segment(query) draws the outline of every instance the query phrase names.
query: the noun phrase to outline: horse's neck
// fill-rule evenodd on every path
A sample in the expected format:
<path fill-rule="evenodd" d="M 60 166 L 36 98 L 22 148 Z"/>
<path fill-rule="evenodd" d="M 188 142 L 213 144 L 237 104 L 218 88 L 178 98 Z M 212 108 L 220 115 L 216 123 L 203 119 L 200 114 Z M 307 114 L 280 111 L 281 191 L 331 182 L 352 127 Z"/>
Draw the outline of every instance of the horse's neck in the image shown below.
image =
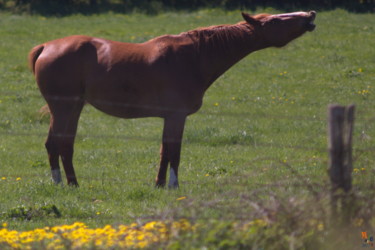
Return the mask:
<path fill-rule="evenodd" d="M 247 25 L 243 23 L 239 24 L 224 26 L 218 26 L 211 29 L 202 30 L 197 32 L 202 32 L 202 34 L 198 34 L 199 38 L 199 45 L 198 47 L 201 65 L 200 64 L 201 72 L 207 89 L 219 76 L 220 76 L 232 66 L 250 53 L 265 47 L 261 37 L 257 32 L 247 26 Z"/>

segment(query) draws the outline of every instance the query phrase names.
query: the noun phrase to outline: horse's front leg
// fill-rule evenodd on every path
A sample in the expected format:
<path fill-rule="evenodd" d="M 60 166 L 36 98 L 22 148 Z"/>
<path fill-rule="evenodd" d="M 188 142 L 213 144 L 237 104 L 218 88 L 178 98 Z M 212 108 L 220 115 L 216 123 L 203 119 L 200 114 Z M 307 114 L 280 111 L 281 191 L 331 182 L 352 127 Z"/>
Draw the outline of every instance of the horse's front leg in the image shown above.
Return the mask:
<path fill-rule="evenodd" d="M 176 188 L 179 186 L 178 179 L 178 170 L 180 159 L 181 146 L 182 138 L 186 117 L 181 115 L 165 118 L 164 123 L 163 136 L 161 149 L 160 153 L 161 155 L 160 166 L 158 174 L 156 180 L 156 187 L 164 187 L 166 183 L 166 176 L 167 172 L 168 164 L 170 164 L 170 175 L 168 187 L 171 188 Z"/>

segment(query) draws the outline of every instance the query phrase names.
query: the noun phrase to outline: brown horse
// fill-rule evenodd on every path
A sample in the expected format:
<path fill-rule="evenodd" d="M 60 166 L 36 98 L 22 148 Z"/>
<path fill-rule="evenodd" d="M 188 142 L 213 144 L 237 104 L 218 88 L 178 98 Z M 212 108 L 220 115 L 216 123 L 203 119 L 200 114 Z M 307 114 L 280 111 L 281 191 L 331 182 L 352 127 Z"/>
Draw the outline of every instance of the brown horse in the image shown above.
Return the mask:
<path fill-rule="evenodd" d="M 59 160 L 60 155 L 69 185 L 78 185 L 72 162 L 73 154 L 73 146 L 80 114 L 83 107 L 86 102 L 105 113 L 122 118 L 157 117 L 165 119 L 162 139 L 160 167 L 156 180 L 156 186 L 165 186 L 168 165 L 170 164 L 169 187 L 178 187 L 178 170 L 180 158 L 181 144 L 185 121 L 187 116 L 200 110 L 204 93 L 216 79 L 232 66 L 251 52 L 269 47 L 281 47 L 308 31 L 314 30 L 315 26 L 313 22 L 317 13 L 313 11 L 274 15 L 264 14 L 253 16 L 241 13 L 245 21 L 232 25 L 222 25 L 196 29 L 176 35 L 164 35 L 140 44 L 123 43 L 85 36 L 71 36 L 44 43 L 33 48 L 29 55 L 29 63 L 34 73 L 40 90 L 48 105 L 51 116 L 49 132 L 46 145 L 54 183 L 61 183 Z"/>

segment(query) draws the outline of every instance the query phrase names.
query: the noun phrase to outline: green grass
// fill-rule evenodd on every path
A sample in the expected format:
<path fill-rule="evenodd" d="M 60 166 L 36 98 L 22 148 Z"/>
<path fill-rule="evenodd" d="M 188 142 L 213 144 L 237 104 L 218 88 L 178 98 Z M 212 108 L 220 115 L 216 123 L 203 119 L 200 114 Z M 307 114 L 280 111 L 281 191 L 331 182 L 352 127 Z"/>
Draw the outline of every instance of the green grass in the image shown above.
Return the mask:
<path fill-rule="evenodd" d="M 373 194 L 370 187 L 374 182 L 374 145 L 375 133 L 374 112 L 375 52 L 374 48 L 375 16 L 371 14 L 355 14 L 340 10 L 318 13 L 315 31 L 307 34 L 282 49 L 267 49 L 252 54 L 224 74 L 206 93 L 202 110 L 188 118 L 184 138 L 180 169 L 180 188 L 176 190 L 154 189 L 154 180 L 158 167 L 162 120 L 155 118 L 124 120 L 108 116 L 87 105 L 82 113 L 76 141 L 74 162 L 80 189 L 52 185 L 44 143 L 50 121 L 37 112 L 45 104 L 27 65 L 27 54 L 33 46 L 49 40 L 74 34 L 83 34 L 126 42 L 142 42 L 162 34 L 175 34 L 198 27 L 226 23 L 235 23 L 241 20 L 240 11 L 201 10 L 196 12 L 164 13 L 156 16 L 108 14 L 87 16 L 77 15 L 60 18 L 0 13 L 0 179 L 0 191 L 0 222 L 7 222 L 12 230 L 26 230 L 49 225 L 69 224 L 81 220 L 93 228 L 110 224 L 115 225 L 166 217 L 186 217 L 198 221 L 221 221 L 252 220 L 265 215 L 256 210 L 251 202 L 259 203 L 284 215 L 288 212 L 275 205 L 278 201 L 297 213 L 293 215 L 300 219 L 296 199 L 307 208 L 312 204 L 308 183 L 315 191 L 328 195 L 329 189 L 327 171 L 328 160 L 326 129 L 327 105 L 334 103 L 345 104 L 356 103 L 356 120 L 354 134 L 354 167 L 360 170 L 352 174 L 354 186 L 360 197 Z M 60 217 L 36 212 L 32 218 L 12 218 L 8 214 L 21 206 L 37 209 L 54 204 L 61 213 Z M 286 230 L 289 219 L 275 219 L 275 225 Z M 357 228 L 358 232 L 374 230 L 375 220 L 368 225 Z M 278 239 L 289 247 L 290 238 Z M 318 206 L 307 210 L 319 214 Z M 360 236 L 352 235 L 360 247 Z M 194 239 L 197 245 L 204 241 L 198 237 Z M 180 196 L 188 196 L 186 200 L 176 201 Z M 267 231 L 272 236 L 283 234 Z M 321 236 L 324 243 L 327 236 Z M 269 8 L 268 12 L 278 12 Z"/>

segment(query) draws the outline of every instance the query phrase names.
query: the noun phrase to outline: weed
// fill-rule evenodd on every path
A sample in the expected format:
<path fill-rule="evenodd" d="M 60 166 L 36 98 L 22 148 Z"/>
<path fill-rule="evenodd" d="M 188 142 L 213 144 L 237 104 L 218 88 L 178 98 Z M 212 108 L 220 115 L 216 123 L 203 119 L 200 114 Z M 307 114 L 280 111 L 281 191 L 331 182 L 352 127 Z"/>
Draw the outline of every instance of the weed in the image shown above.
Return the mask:
<path fill-rule="evenodd" d="M 51 204 L 52 205 L 46 205 L 39 207 L 30 207 L 20 206 L 13 208 L 9 209 L 9 211 L 3 213 L 2 217 L 6 218 L 7 219 L 28 220 L 37 219 L 44 219 L 52 217 L 57 218 L 61 217 L 61 213 L 60 212 L 57 208 L 56 206 Z"/>

